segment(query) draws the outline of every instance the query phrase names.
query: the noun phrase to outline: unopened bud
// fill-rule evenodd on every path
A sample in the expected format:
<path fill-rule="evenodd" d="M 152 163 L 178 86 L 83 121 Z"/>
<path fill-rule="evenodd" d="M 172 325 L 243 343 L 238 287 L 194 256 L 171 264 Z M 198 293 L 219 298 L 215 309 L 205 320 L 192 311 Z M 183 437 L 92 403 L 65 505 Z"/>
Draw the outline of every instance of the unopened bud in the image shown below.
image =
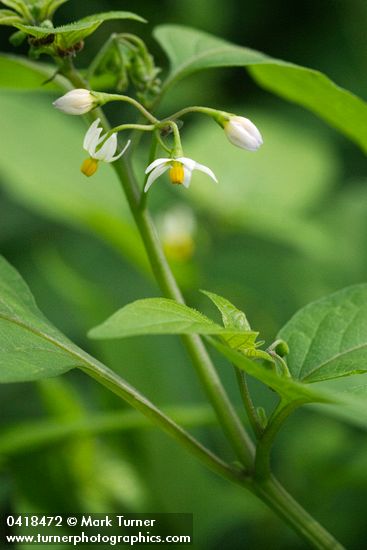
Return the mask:
<path fill-rule="evenodd" d="M 251 151 L 256 151 L 263 143 L 262 136 L 257 128 L 249 119 L 239 116 L 233 115 L 223 122 L 223 127 L 229 141 L 236 146 Z"/>
<path fill-rule="evenodd" d="M 75 89 L 68 92 L 64 95 L 53 102 L 54 107 L 63 112 L 67 114 L 76 115 L 81 115 L 87 113 L 96 107 L 99 103 L 96 97 L 93 93 L 86 89 Z"/>

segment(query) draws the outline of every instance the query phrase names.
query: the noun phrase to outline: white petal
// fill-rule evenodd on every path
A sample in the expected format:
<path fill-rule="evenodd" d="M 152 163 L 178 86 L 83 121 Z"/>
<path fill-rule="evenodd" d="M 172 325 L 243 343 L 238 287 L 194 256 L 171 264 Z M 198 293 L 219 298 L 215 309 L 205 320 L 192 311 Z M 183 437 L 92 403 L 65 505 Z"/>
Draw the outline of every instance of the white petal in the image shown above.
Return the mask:
<path fill-rule="evenodd" d="M 166 158 L 160 158 L 155 160 L 146 168 L 145 173 L 146 174 L 147 174 L 159 165 L 172 162 L 172 159 Z"/>
<path fill-rule="evenodd" d="M 192 172 L 189 168 L 185 167 L 184 170 L 184 178 L 183 185 L 186 189 L 187 188 L 191 185 L 190 184 L 192 176 Z"/>
<path fill-rule="evenodd" d="M 104 142 L 101 148 L 94 153 L 94 158 L 107 162 L 110 162 L 117 149 L 117 137 L 116 133 L 114 133 Z"/>
<path fill-rule="evenodd" d="M 256 126 L 250 119 L 243 117 L 233 117 L 233 123 L 235 126 L 240 127 L 253 137 L 258 143 L 262 144 L 263 142 L 262 136 L 260 132 Z"/>
<path fill-rule="evenodd" d="M 193 160 L 189 158 L 185 157 L 181 157 L 173 159 L 180 162 L 191 171 L 193 171 L 195 168 L 197 163 Z"/>
<path fill-rule="evenodd" d="M 213 179 L 217 184 L 218 182 L 218 181 L 215 175 L 211 169 L 199 163 L 195 163 L 195 169 L 203 172 Z"/>
<path fill-rule="evenodd" d="M 191 177 L 191 172 L 196 169 L 205 173 L 211 177 L 215 182 L 219 182 L 216 177 L 212 170 L 205 166 L 189 158 L 185 157 L 180 157 L 175 159 L 183 164 L 185 168 L 185 180 L 183 184 L 188 187 L 190 183 Z M 187 175 L 187 171 L 190 171 L 190 176 Z M 188 179 L 188 184 L 187 182 Z"/>
<path fill-rule="evenodd" d="M 244 129 L 239 126 L 232 134 L 229 139 L 233 144 L 241 148 L 246 149 L 250 151 L 255 151 L 261 146 L 262 142 L 253 136 Z"/>
<path fill-rule="evenodd" d="M 125 146 L 121 152 L 117 155 L 116 155 L 109 160 L 108 162 L 113 162 L 119 159 L 123 155 L 130 145 L 131 141 L 132 140 L 128 140 L 127 144 Z"/>
<path fill-rule="evenodd" d="M 144 192 L 147 192 L 156 179 L 169 169 L 169 165 L 165 164 L 158 166 L 150 173 L 150 174 L 147 180 L 146 184 L 144 188 Z"/>
<path fill-rule="evenodd" d="M 93 122 L 86 133 L 83 144 L 83 148 L 92 156 L 94 155 L 95 149 L 98 143 L 100 135 L 102 131 L 102 128 L 97 128 L 100 122 L 99 118 Z"/>

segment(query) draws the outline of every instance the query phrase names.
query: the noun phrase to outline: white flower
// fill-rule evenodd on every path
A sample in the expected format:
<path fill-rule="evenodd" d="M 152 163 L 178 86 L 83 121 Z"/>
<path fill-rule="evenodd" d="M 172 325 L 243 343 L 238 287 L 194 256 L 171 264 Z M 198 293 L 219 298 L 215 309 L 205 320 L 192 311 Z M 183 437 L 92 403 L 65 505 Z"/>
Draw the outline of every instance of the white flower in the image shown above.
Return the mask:
<path fill-rule="evenodd" d="M 147 168 L 145 173 L 149 175 L 144 190 L 146 193 L 155 180 L 168 170 L 170 179 L 173 184 L 182 184 L 187 188 L 189 187 L 191 180 L 193 170 L 198 170 L 207 174 L 216 182 L 218 181 L 212 170 L 205 166 L 194 161 L 194 160 L 184 157 L 180 157 L 176 158 L 162 158 L 154 160 Z"/>
<path fill-rule="evenodd" d="M 225 132 L 230 142 L 238 147 L 252 151 L 256 151 L 263 143 L 262 137 L 257 127 L 247 118 L 233 115 L 223 125 Z"/>
<path fill-rule="evenodd" d="M 98 102 L 96 98 L 89 90 L 85 89 L 75 89 L 68 92 L 64 95 L 53 102 L 54 107 L 63 112 L 67 114 L 76 115 L 80 115 L 84 114 L 88 112 L 97 106 Z"/>
<path fill-rule="evenodd" d="M 130 144 L 130 139 L 127 143 L 123 150 L 119 154 L 115 155 L 117 147 L 117 134 L 114 133 L 106 139 L 107 134 L 101 135 L 103 129 L 99 126 L 100 120 L 99 118 L 93 122 L 86 134 L 84 139 L 83 148 L 89 153 L 90 157 L 83 162 L 81 170 L 86 176 L 92 176 L 97 170 L 99 161 L 110 163 L 115 161 L 123 155 Z"/>

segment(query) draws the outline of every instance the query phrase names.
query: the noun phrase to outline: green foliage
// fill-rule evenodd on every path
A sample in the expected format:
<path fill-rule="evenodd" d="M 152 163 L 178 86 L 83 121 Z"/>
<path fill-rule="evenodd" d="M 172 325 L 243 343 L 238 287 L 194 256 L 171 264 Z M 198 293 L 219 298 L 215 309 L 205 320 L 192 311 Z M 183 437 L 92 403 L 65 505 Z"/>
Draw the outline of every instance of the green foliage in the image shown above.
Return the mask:
<path fill-rule="evenodd" d="M 288 377 L 281 376 L 276 373 L 275 367 L 259 363 L 247 358 L 244 354 L 232 349 L 229 347 L 212 338 L 207 338 L 208 342 L 222 355 L 234 365 L 248 374 L 259 380 L 272 389 L 285 399 L 289 401 L 297 401 L 300 403 L 310 403 L 314 402 L 331 403 L 338 400 L 336 395 L 314 389 L 305 384 L 296 381 Z"/>
<path fill-rule="evenodd" d="M 33 90 L 38 90 L 48 92 L 54 90 L 64 90 L 66 82 L 60 75 L 55 75 L 55 67 L 41 63 L 37 63 L 26 58 L 20 56 L 0 54 L 0 88 L 8 89 Z M 46 86 L 44 83 L 50 79 Z M 16 73 L 16 78 L 13 77 Z"/>
<path fill-rule="evenodd" d="M 21 22 L 33 24 L 36 22 L 41 22 L 51 19 L 55 12 L 60 6 L 69 0 L 1 0 L 1 3 L 12 9 L 17 14 L 21 16 Z M 8 24 L 13 24 L 9 22 Z"/>
<path fill-rule="evenodd" d="M 286 330 L 289 325 L 278 335 L 290 342 L 291 350 L 289 363 L 294 379 L 279 375 L 269 361 L 262 363 L 250 360 L 246 355 L 251 356 L 257 334 L 253 332 L 246 332 L 247 342 L 243 340 L 243 328 L 248 327 L 248 323 L 243 314 L 222 297 L 205 292 L 222 312 L 225 325 L 224 329 L 195 310 L 166 299 L 154 299 L 140 300 L 126 306 L 117 312 L 104 323 L 91 331 L 89 335 L 93 338 L 119 338 L 136 335 L 151 334 L 190 334 L 194 333 L 219 336 L 225 344 L 216 339 L 208 338 L 208 342 L 233 364 L 271 388 L 288 401 L 296 401 L 300 404 L 305 403 L 330 403 L 324 410 L 365 426 L 367 414 L 365 404 L 359 393 L 353 390 L 346 392 L 343 387 L 330 388 L 324 387 L 313 388 L 302 382 L 319 381 L 330 377 L 330 369 L 328 376 L 324 373 L 310 379 L 295 376 L 294 367 L 294 358 L 296 354 L 292 354 L 292 343 L 295 342 L 295 349 L 303 349 L 295 339 L 289 336 L 292 329 Z M 319 350 L 324 353 L 329 349 L 333 354 L 333 349 L 330 345 L 330 334 L 315 335 Z M 361 313 L 357 318 L 359 324 L 356 330 L 359 335 L 365 321 Z M 354 294 L 351 302 L 355 305 L 361 302 L 361 293 Z M 348 325 L 353 315 L 353 311 L 349 311 L 344 321 L 344 326 Z M 315 318 L 309 318 L 308 325 L 311 330 L 314 325 Z M 354 374 L 362 370 L 355 368 L 345 374 Z M 340 333 L 334 325 L 331 329 L 334 335 Z M 330 312 L 331 324 L 335 314 L 335 310 Z M 355 361 L 361 360 L 361 355 L 355 355 Z M 232 334 L 226 334 L 225 329 L 233 331 Z M 234 346 L 235 339 L 239 345 Z M 269 356 L 263 352 L 264 358 Z M 343 317 L 343 311 L 338 313 Z"/>
<path fill-rule="evenodd" d="M 346 288 L 327 297 L 308 305 L 297 313 L 285 326 L 279 333 L 279 337 L 287 341 L 290 351 L 287 361 L 290 370 L 294 378 L 305 382 L 315 382 L 367 372 L 367 285 L 363 284 Z"/>
<path fill-rule="evenodd" d="M 201 313 L 185 305 L 180 304 L 171 299 L 159 298 L 151 298 L 136 301 L 120 309 L 101 325 L 92 329 L 88 335 L 93 338 L 121 338 L 130 336 L 154 334 L 208 334 L 229 335 L 233 332 L 239 332 L 232 329 L 227 329 L 215 323 Z M 250 345 L 257 333 L 249 331 L 245 334 Z"/>
<path fill-rule="evenodd" d="M 27 22 L 32 24 L 36 21 L 41 22 L 51 19 L 58 8 L 70 0 L 1 0 L 1 3 L 12 9 L 15 13 L 21 16 L 20 21 L 24 23 Z M 13 23 L 10 22 L 2 24 L 7 24 L 11 25 Z"/>
<path fill-rule="evenodd" d="M 96 31 L 103 22 L 111 20 L 118 20 L 125 19 L 146 22 L 143 18 L 131 12 L 123 11 L 113 11 L 90 15 L 75 22 L 58 27 L 54 27 L 50 19 L 55 11 L 65 0 L 45 0 L 39 4 L 28 5 L 21 1 L 6 0 L 5 5 L 12 8 L 16 11 L 8 10 L 0 10 L 0 25 L 13 26 L 26 35 L 30 46 L 30 53 L 34 58 L 43 53 L 63 57 L 75 54 L 82 48 L 84 39 Z M 14 45 L 17 42 L 13 40 Z"/>
<path fill-rule="evenodd" d="M 257 82 L 266 89 L 284 98 L 307 108 L 354 141 L 365 151 L 367 150 L 367 104 L 358 97 L 338 86 L 323 74 L 317 71 L 275 59 L 257 51 L 237 46 L 203 32 L 194 29 L 173 25 L 162 25 L 155 30 L 155 36 L 170 59 L 171 67 L 171 72 L 164 86 L 164 91 L 184 77 L 196 72 L 206 69 L 220 67 L 241 66 L 246 67 Z"/>
<path fill-rule="evenodd" d="M 0 260 L 0 382 L 16 382 L 52 377 L 61 374 L 74 367 L 79 367 L 101 375 L 103 371 L 97 371 L 96 362 L 88 355 L 73 344 L 53 326 L 49 322 L 38 309 L 28 288 L 17 272 L 2 258 Z M 188 334 L 192 333 L 211 334 L 222 336 L 231 333 L 198 312 L 171 300 L 159 299 L 139 300 L 125 307 L 112 317 L 105 324 L 90 331 L 92 337 L 120 337 L 141 334 Z M 339 391 L 321 387 L 317 389 L 290 378 L 279 376 L 271 366 L 252 361 L 243 354 L 216 340 L 208 338 L 209 342 L 232 363 L 276 391 L 285 399 L 302 403 L 313 402 L 343 405 L 345 409 L 333 413 L 364 425 L 366 414 L 365 401 L 357 394 L 351 392 L 344 394 Z M 254 333 L 249 332 L 250 343 Z M 49 431 L 46 427 L 46 440 L 49 436 Z"/>
<path fill-rule="evenodd" d="M 223 324 L 226 328 L 230 328 L 247 331 L 252 330 L 244 312 L 238 309 L 230 302 L 226 299 L 214 293 L 207 291 L 202 290 L 201 292 L 207 296 L 216 306 L 218 308 L 222 315 Z"/>
<path fill-rule="evenodd" d="M 30 3 L 25 0 L 1 0 L 1 2 L 0 3 L 12 9 L 17 14 L 30 20 L 32 19 L 32 13 L 30 9 Z"/>
<path fill-rule="evenodd" d="M 61 5 L 65 4 L 65 3 L 70 0 L 43 0 L 43 1 L 40 8 L 40 19 L 43 20 L 47 19 L 51 19 L 55 12 Z"/>
<path fill-rule="evenodd" d="M 352 377 L 343 380 L 341 385 L 341 379 L 311 385 L 296 379 L 278 375 L 273 368 L 269 368 L 269 364 L 261 364 L 232 349 L 211 337 L 205 338 L 220 354 L 237 367 L 266 385 L 281 396 L 285 401 L 294 402 L 300 405 L 309 403 L 320 413 L 332 416 L 365 429 L 367 428 L 367 407 L 365 398 L 367 385 L 358 380 L 354 382 Z M 344 382 L 349 380 L 349 385 Z"/>
<path fill-rule="evenodd" d="M 106 87 L 115 89 L 120 92 L 124 92 L 131 84 L 136 90 L 136 94 L 138 98 L 144 105 L 148 105 L 156 98 L 160 91 L 161 80 L 157 77 L 161 69 L 155 66 L 154 58 L 150 53 L 145 43 L 136 35 L 129 33 L 114 33 L 106 42 L 99 51 L 88 68 L 87 74 L 87 78 L 93 89 Z"/>
<path fill-rule="evenodd" d="M 13 23 L 21 22 L 21 17 L 20 17 L 15 13 L 11 10 L 4 9 L 0 9 L 0 25 L 13 25 Z"/>
<path fill-rule="evenodd" d="M 53 48 L 61 54 L 63 52 L 67 53 L 72 48 L 94 32 L 95 32 L 102 23 L 109 20 L 124 19 L 134 20 L 142 22 L 146 21 L 134 13 L 121 11 L 114 11 L 91 15 L 76 22 L 74 22 L 63 26 L 57 27 L 25 25 L 25 24 L 16 22 L 13 26 L 23 31 L 28 35 L 34 37 L 38 42 L 34 45 L 41 47 L 49 40 Z"/>
<path fill-rule="evenodd" d="M 253 332 L 253 340 L 249 342 L 248 333 L 252 330 L 244 312 L 239 310 L 230 302 L 224 298 L 216 294 L 206 291 L 201 291 L 214 303 L 221 313 L 224 326 L 226 328 L 234 331 L 234 335 L 224 335 L 223 338 L 226 343 L 232 348 L 254 358 L 262 358 L 269 361 L 273 361 L 269 354 L 261 350 L 257 349 L 263 342 L 256 342 L 257 334 Z"/>
<path fill-rule="evenodd" d="M 346 198 L 341 190 L 343 171 L 338 172 L 340 159 L 359 174 L 358 151 L 351 149 L 338 156 L 328 141 L 317 128 L 313 131 L 298 123 L 290 123 L 287 110 L 280 104 L 278 114 L 245 112 L 260 128 L 264 136 L 264 146 L 255 156 L 232 148 L 216 125 L 185 126 L 185 153 L 213 168 L 221 183 L 212 187 L 196 172 L 190 192 L 162 184 L 148 200 L 157 215 L 175 199 L 192 201 L 198 214 L 194 256 L 184 267 L 193 265 L 201 285 L 210 276 L 211 288 L 221 288 L 224 295 L 243 296 L 249 318 L 269 336 L 299 304 L 349 282 L 365 279 L 363 192 L 346 212 Z M 241 490 L 214 481 L 162 436 L 144 429 L 149 422 L 131 411 L 123 411 L 113 395 L 88 386 L 72 375 L 69 382 L 78 384 L 75 404 L 63 387 L 64 379 L 42 381 L 42 407 L 28 399 L 41 384 L 2 386 L 2 422 L 26 415 L 30 420 L 5 432 L 0 442 L 2 472 L 6 468 L 18 491 L 10 496 L 5 478 L 0 492 L 4 505 L 10 501 L 15 512 L 36 512 L 68 508 L 71 498 L 78 511 L 100 511 L 124 508 L 140 511 L 149 508 L 158 511 L 174 501 L 179 509 L 192 509 L 201 520 L 196 544 L 236 546 L 244 521 L 250 547 L 298 546 L 270 517 L 264 533 L 264 508 L 252 498 L 246 504 L 245 517 Z M 128 303 L 130 295 L 154 295 L 150 282 L 137 277 L 127 262 L 146 267 L 145 258 L 112 171 L 102 164 L 93 180 L 80 176 L 78 169 L 83 157 L 82 146 L 83 129 L 78 120 L 54 112 L 44 96 L 44 108 L 32 94 L 1 97 L 3 140 L 0 154 L 1 184 L 16 201 L 46 217 L 98 235 L 124 253 L 125 262 L 89 237 L 51 225 L 52 237 L 43 234 L 44 223 L 5 198 L 0 214 L 5 228 L 0 237 L 8 253 L 26 266 L 27 278 L 58 326 L 64 326 L 83 339 L 85 330 L 107 316 L 113 304 Z M 363 540 L 363 517 L 359 526 L 354 506 L 364 488 L 366 461 L 362 430 L 346 430 L 340 438 L 341 424 L 324 423 L 321 416 L 300 413 L 287 427 L 274 459 L 280 477 L 303 489 L 302 501 L 309 496 L 309 469 L 312 465 L 312 484 L 325 493 L 308 504 L 318 518 L 324 512 L 316 506 L 337 490 L 345 505 L 347 531 L 355 533 L 355 541 L 344 533 L 346 546 Z M 225 330 L 239 331 L 228 336 L 223 329 L 207 340 L 223 357 L 218 363 L 230 391 L 234 389 L 233 369 L 223 370 L 223 358 L 259 381 L 248 380 L 255 407 L 263 404 L 264 429 L 272 420 L 271 409 L 277 398 L 269 387 L 284 399 L 342 416 L 365 428 L 367 416 L 364 374 L 323 381 L 287 378 L 270 363 L 250 359 L 248 351 L 256 350 L 256 336 L 243 313 L 221 296 L 206 293 L 221 311 Z M 118 372 L 122 371 L 140 384 L 158 402 L 199 399 L 197 388 L 175 338 L 167 339 L 170 361 L 162 360 L 168 349 L 159 340 L 146 338 L 141 346 L 129 341 L 89 344 Z M 338 89 L 319 73 L 274 60 L 256 61 L 256 52 L 247 51 L 254 61 L 247 68 L 262 85 L 327 117 L 340 117 L 334 98 L 341 99 L 341 124 L 347 134 L 346 118 L 356 121 L 351 94 Z M 10 58 L 0 60 L 0 87 L 34 89 L 53 74 L 51 68 Z M 190 79 L 168 100 L 179 105 L 206 101 L 233 108 L 233 96 L 224 97 L 224 87 L 209 86 L 213 75 L 203 74 L 198 95 Z M 34 50 L 51 50 L 62 40 L 41 24 L 65 0 L 7 0 L 8 7 L 38 7 L 39 18 L 27 22 L 45 30 L 46 36 L 27 38 Z M 231 5 L 222 10 L 219 0 L 189 1 L 190 9 L 184 10 L 188 23 L 210 6 L 210 19 L 203 17 L 206 28 L 220 28 L 228 36 Z M 143 411 L 146 398 L 115 390 L 121 380 L 110 371 L 107 376 L 94 363 L 94 378 Z M 69 272 L 52 263 L 52 253 L 41 258 L 45 237 L 47 250 L 68 246 L 63 262 L 74 261 L 83 272 L 75 285 Z M 96 73 L 105 89 L 105 73 L 118 85 L 125 77 L 107 55 Z M 230 463 L 231 458 L 215 422 L 206 441 Z M 246 21 L 237 24 L 237 34 L 256 27 L 256 3 L 246 11 Z M 181 30 L 174 36 L 182 63 L 193 41 L 179 40 Z M 28 343 L 19 327 L 10 341 L 18 353 Z M 67 21 L 82 16 L 87 3 L 72 3 Z M 328 64 L 326 48 L 316 60 L 338 78 L 335 62 Z M 133 160 L 136 171 L 143 179 L 143 147 L 141 157 Z M 33 375 L 36 368 L 28 358 L 17 363 Z M 324 522 L 335 526 L 339 501 Z M 346 40 L 337 61 L 342 68 L 344 51 L 355 53 Z M 101 414 L 92 407 L 115 406 L 120 410 Z M 18 21 L 27 14 L 10 15 L 3 12 L 3 21 Z M 326 468 L 335 455 L 346 468 Z M 107 109 L 126 120 L 121 105 Z M 52 342 L 37 344 L 29 343 L 37 348 L 35 357 Z M 64 85 L 59 76 L 44 90 Z M 16 284 L 10 283 L 16 302 L 21 295 Z M 190 291 L 199 286 L 183 274 Z M 202 427 L 193 407 L 194 421 L 189 426 Z M 6 368 L 17 375 L 12 356 Z M 156 419 L 157 409 L 150 408 L 149 421 Z M 21 31 L 12 38 L 12 44 L 24 38 Z M 238 48 L 239 64 L 243 65 L 243 48 Z M 288 453 L 291 444 L 298 444 L 297 453 Z M 176 419 L 185 426 L 186 411 Z M 48 352 L 49 362 L 55 366 L 54 352 Z M 59 52 L 73 57 L 75 43 L 69 51 Z M 250 335 L 241 352 L 243 334 Z M 234 51 L 225 53 L 230 66 Z M 94 79 L 83 73 L 94 88 Z M 47 416 L 42 422 L 31 417 Z M 79 408 L 84 396 L 87 406 Z M 361 130 L 356 123 L 354 137 Z M 96 40 L 91 50 L 98 51 Z M 320 94 L 319 107 L 314 100 Z M 195 486 L 195 500 L 190 489 Z"/>
<path fill-rule="evenodd" d="M 82 363 L 79 350 L 44 317 L 37 307 L 33 298 L 27 286 L 16 271 L 6 262 L 4 258 L 0 257 L 0 382 L 14 382 L 34 380 L 59 375 Z"/>

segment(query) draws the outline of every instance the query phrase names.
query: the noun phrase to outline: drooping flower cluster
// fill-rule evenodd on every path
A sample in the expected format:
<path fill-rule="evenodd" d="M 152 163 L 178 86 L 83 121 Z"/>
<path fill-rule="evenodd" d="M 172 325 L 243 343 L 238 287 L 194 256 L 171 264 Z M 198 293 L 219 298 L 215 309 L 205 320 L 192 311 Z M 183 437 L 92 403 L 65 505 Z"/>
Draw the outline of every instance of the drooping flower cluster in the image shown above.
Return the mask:
<path fill-rule="evenodd" d="M 174 146 L 170 150 L 170 157 L 154 159 L 145 170 L 147 177 L 144 189 L 145 193 L 149 190 L 154 181 L 168 170 L 171 184 L 182 185 L 187 188 L 190 184 L 193 171 L 197 170 L 203 172 L 216 182 L 218 181 L 215 175 L 211 169 L 183 155 L 179 132 L 175 119 L 179 114 L 173 115 L 171 119 L 165 119 L 166 123 L 161 122 L 148 112 L 136 101 L 125 96 L 102 94 L 84 89 L 76 89 L 69 92 L 54 102 L 54 106 L 61 111 L 68 114 L 77 115 L 85 114 L 100 105 L 110 101 L 119 100 L 132 102 L 153 124 L 144 126 L 127 124 L 120 126 L 108 133 L 102 134 L 103 129 L 100 125 L 100 119 L 95 120 L 86 133 L 83 146 L 90 156 L 82 164 L 81 171 L 87 176 L 92 176 L 96 171 L 100 161 L 111 163 L 119 159 L 126 151 L 131 141 L 129 141 L 120 153 L 115 154 L 118 146 L 117 137 L 117 131 L 134 127 L 139 130 L 150 131 L 159 131 L 169 124 L 173 131 Z M 187 108 L 179 113 L 185 113 L 195 110 L 208 115 L 215 119 L 223 129 L 229 141 L 236 146 L 251 151 L 256 151 L 263 143 L 262 137 L 256 126 L 247 118 L 203 107 Z M 163 146 L 167 148 L 163 142 Z"/>

